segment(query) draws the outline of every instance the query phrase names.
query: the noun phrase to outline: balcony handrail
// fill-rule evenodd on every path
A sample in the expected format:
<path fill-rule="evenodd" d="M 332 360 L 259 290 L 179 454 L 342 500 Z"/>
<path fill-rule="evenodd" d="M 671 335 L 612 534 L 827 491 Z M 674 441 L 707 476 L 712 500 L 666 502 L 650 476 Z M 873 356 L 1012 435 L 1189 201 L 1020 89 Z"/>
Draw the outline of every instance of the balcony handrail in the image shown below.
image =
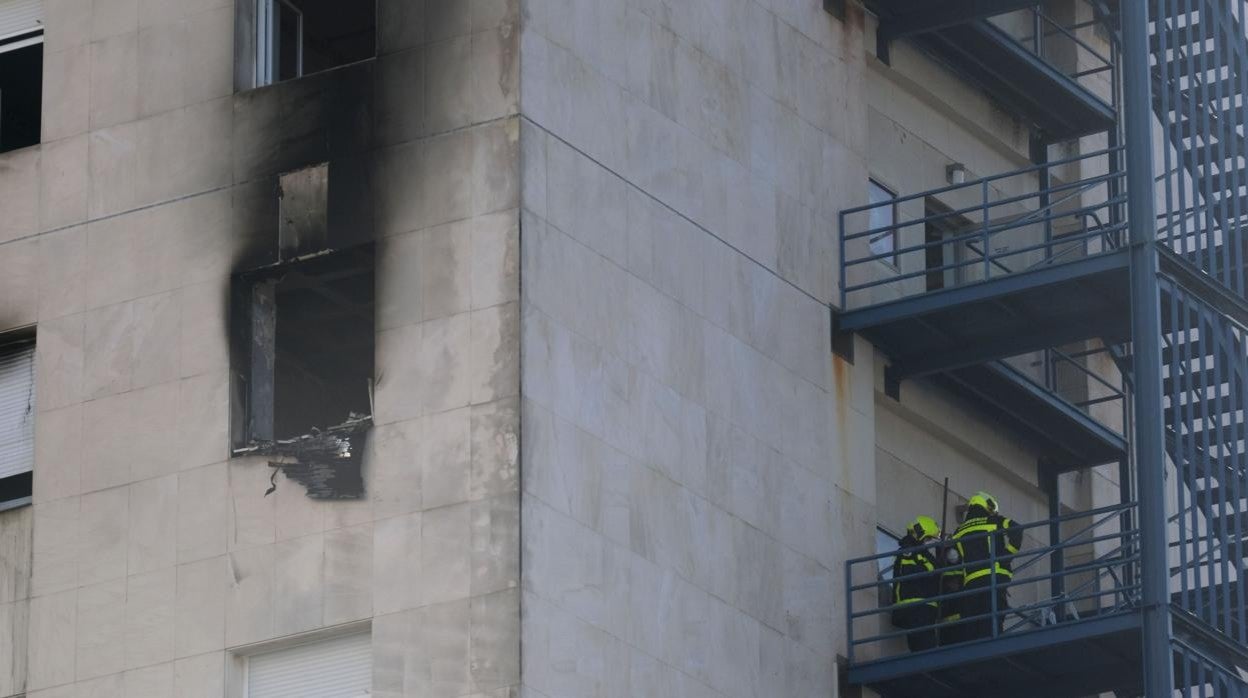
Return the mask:
<path fill-rule="evenodd" d="M 930 273 L 940 272 L 984 264 L 983 259 L 973 259 L 924 269 L 918 271 L 902 273 L 845 288 L 845 292 L 850 293 L 870 288 L 924 276 Z M 1094 230 L 1074 235 L 1065 235 L 1057 239 L 1013 250 L 988 260 L 1007 258 L 1038 250 L 1090 240 L 1104 235 L 1108 232 L 1126 231 L 1126 223 L 1104 230 Z M 932 245 L 918 247 L 908 250 L 923 249 L 941 244 L 954 244 L 958 239 L 951 238 Z M 894 255 L 890 254 L 872 256 L 872 259 L 886 258 Z"/>
<path fill-rule="evenodd" d="M 1137 508 L 1132 501 L 1018 525 L 1020 533 L 1043 527 L 1056 531 L 1062 523 L 1091 518 L 1091 523 L 1054 543 L 1009 554 L 1000 554 L 995 545 L 989 545 L 989 559 L 941 566 L 929 571 L 904 576 L 911 581 L 944 575 L 973 567 L 993 569 L 999 563 L 1023 560 L 1005 581 L 992 574 L 990 586 L 944 592 L 927 600 L 944 603 L 991 592 L 992 608 L 989 613 L 963 614 L 959 620 L 891 630 L 883 627 L 865 636 L 855 637 L 855 624 L 869 618 L 890 615 L 897 606 L 877 600 L 868 609 L 856 608 L 854 598 L 862 592 L 893 584 L 893 579 L 882 579 L 878 561 L 909 552 L 932 550 L 934 545 L 949 545 L 951 541 L 883 552 L 854 558 L 845 562 L 845 589 L 848 656 L 851 666 L 855 664 L 855 650 L 865 645 L 875 645 L 916 632 L 935 631 L 986 620 L 991 621 L 993 638 L 1004 632 L 1027 632 L 1027 625 L 1037 626 L 1033 613 L 1047 610 L 1052 618 L 1063 623 L 1083 622 L 1075 603 L 1109 598 L 1116 599 L 1107 606 L 1099 600 L 1095 604 L 1096 616 L 1101 617 L 1133 607 L 1138 601 L 1139 587 L 1132 572 L 1140 563 L 1137 528 L 1126 528 L 1097 534 L 1097 529 L 1110 524 L 1123 524 L 1126 515 Z M 1046 583 L 1053 591 L 1010 608 L 997 608 L 998 592 Z M 1065 551 L 1090 549 L 1097 544 L 1113 541 L 1118 545 L 1088 561 L 1067 565 L 1062 562 Z M 1054 568 L 1042 574 L 1022 575 L 1043 558 L 1054 562 Z M 854 584 L 854 575 L 863 565 L 871 565 L 873 582 Z M 960 538 L 961 543 L 1001 536 L 1002 531 L 980 533 Z M 1007 625 L 1008 616 L 1018 617 L 1022 621 Z M 1074 579 L 1076 585 L 1068 590 L 1064 582 Z M 1067 606 L 1074 620 L 1067 620 Z"/>
<path fill-rule="evenodd" d="M 1088 153 L 1074 156 L 1037 165 L 1033 165 L 1007 172 L 987 176 L 961 183 L 930 190 L 919 193 L 890 199 L 889 203 L 903 203 L 944 193 L 951 191 L 980 185 L 1056 167 L 1062 166 L 1085 160 L 1125 151 L 1125 146 L 1120 145 Z M 864 212 L 883 205 L 878 203 L 859 206 L 842 210 L 840 215 L 848 215 Z"/>
<path fill-rule="evenodd" d="M 840 214 L 841 307 L 850 308 L 852 295 L 881 286 L 891 287 L 904 296 L 922 294 L 913 280 L 938 274 L 957 273 L 952 285 L 965 285 L 1057 262 L 1081 249 L 1088 254 L 1119 247 L 1114 241 L 1127 230 L 1121 214 L 1126 201 L 1124 176 L 1116 158 L 1124 147 L 1117 146 L 912 194 L 845 209 Z M 1103 164 L 1108 171 L 1069 181 L 1046 182 L 1042 177 L 1039 189 L 1007 194 L 994 190 L 992 183 L 1012 178 L 1024 177 L 1072 163 L 1086 163 L 1105 157 L 1112 158 Z M 974 254 L 956 253 L 951 260 L 945 252 L 938 261 L 927 255 L 922 265 L 908 265 L 874 274 L 869 271 L 850 282 L 852 272 L 874 262 L 899 262 L 934 249 L 964 249 Z M 956 191 L 963 204 L 933 212 L 925 207 L 924 215 L 901 216 L 904 204 Z M 876 248 L 873 241 L 887 235 L 895 236 L 919 228 L 928 230 L 932 224 L 951 229 L 934 239 L 898 241 L 883 250 Z M 862 216 L 883 210 L 891 211 L 890 220 L 884 225 L 860 225 Z M 1009 238 L 1014 245 L 994 249 L 993 240 L 1011 232 L 1024 234 Z M 1026 254 L 1033 257 L 1012 270 L 1001 261 Z M 1073 220 L 1075 225 L 1064 226 L 1065 234 L 1053 234 L 1056 221 Z M 973 269 L 982 265 L 982 279 L 967 277 L 963 270 Z M 958 226 L 940 225 L 945 221 L 958 221 Z M 1092 244 L 1099 239 L 1104 243 L 1104 250 Z M 1030 180 L 1023 182 L 1023 188 L 1031 188 Z"/>

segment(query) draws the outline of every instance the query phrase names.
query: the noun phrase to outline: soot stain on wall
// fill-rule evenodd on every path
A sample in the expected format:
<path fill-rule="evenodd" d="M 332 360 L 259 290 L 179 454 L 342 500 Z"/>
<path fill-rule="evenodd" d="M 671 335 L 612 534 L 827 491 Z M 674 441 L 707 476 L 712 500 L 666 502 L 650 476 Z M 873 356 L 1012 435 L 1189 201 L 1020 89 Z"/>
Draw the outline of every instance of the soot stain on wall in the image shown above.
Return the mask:
<path fill-rule="evenodd" d="M 374 170 L 375 61 L 366 61 L 327 72 L 240 93 L 234 97 L 233 167 L 235 184 L 232 193 L 234 235 L 239 236 L 228 303 L 230 317 L 227 327 L 231 365 L 231 434 L 235 456 L 269 456 L 270 464 L 307 488 L 309 496 L 316 499 L 359 498 L 365 492 L 360 463 L 372 417 L 359 411 L 360 405 L 344 405 L 342 420 L 331 424 L 310 424 L 299 434 L 274 434 L 273 438 L 260 443 L 249 438 L 248 415 L 251 314 L 240 302 L 237 284 L 244 275 L 279 264 L 279 178 L 282 174 L 327 162 L 329 171 L 326 253 L 370 248 L 376 236 L 372 175 Z M 376 309 L 369 294 L 369 313 Z M 366 369 L 372 373 L 371 355 Z"/>

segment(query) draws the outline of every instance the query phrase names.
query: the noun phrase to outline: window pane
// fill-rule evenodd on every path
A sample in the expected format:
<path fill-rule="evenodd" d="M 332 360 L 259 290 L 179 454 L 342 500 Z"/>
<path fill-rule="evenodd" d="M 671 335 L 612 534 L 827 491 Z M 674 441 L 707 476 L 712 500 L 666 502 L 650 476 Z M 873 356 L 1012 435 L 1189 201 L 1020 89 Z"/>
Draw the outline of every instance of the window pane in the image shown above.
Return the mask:
<path fill-rule="evenodd" d="M 895 552 L 899 547 L 899 541 L 893 535 L 882 529 L 877 529 L 876 534 L 876 554 Z M 891 557 L 883 557 L 878 559 L 879 571 L 879 577 L 886 580 L 891 579 L 893 560 Z"/>
<path fill-rule="evenodd" d="M 896 230 L 890 230 L 871 237 L 869 242 L 871 253 L 875 255 L 887 254 L 895 250 Z M 869 225 L 872 230 L 892 225 L 895 221 L 895 206 L 882 205 L 871 209 L 870 214 Z M 891 201 L 895 198 L 894 194 L 874 181 L 869 181 L 869 202 L 874 205 L 881 204 Z"/>
<path fill-rule="evenodd" d="M 278 14 L 278 27 L 280 35 L 278 43 L 279 51 L 279 79 L 283 80 L 295 78 L 301 76 L 301 55 L 303 39 L 301 29 L 301 14 L 292 6 L 284 2 L 279 1 L 275 7 Z"/>
<path fill-rule="evenodd" d="M 31 471 L 33 466 L 34 404 L 34 345 L 30 344 L 15 350 L 0 353 L 0 479 Z"/>

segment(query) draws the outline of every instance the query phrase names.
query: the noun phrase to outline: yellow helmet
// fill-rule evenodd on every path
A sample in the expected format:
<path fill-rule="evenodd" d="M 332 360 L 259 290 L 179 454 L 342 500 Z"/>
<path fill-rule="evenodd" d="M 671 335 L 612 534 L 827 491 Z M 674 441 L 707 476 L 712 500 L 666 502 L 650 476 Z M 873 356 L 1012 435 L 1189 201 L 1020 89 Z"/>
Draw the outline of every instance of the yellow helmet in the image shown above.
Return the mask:
<path fill-rule="evenodd" d="M 918 516 L 910 525 L 908 529 L 910 533 L 917 541 L 921 542 L 928 539 L 938 537 L 939 533 L 939 528 L 936 522 L 932 517 L 926 516 Z"/>
<path fill-rule="evenodd" d="M 991 495 L 983 491 L 979 491 L 970 497 L 968 501 L 968 508 L 979 506 L 990 513 L 997 513 L 999 507 L 996 499 Z"/>

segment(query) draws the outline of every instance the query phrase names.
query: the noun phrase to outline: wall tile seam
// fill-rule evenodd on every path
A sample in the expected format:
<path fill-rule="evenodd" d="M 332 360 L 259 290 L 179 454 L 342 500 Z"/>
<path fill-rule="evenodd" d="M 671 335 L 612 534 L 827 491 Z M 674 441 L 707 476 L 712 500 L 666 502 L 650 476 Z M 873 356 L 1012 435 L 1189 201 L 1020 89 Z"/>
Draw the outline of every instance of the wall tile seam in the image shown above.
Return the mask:
<path fill-rule="evenodd" d="M 400 141 L 388 141 L 383 144 L 375 143 L 370 147 L 357 153 L 367 156 L 375 161 L 378 155 L 406 146 L 420 145 L 428 141 L 478 130 L 483 130 L 487 127 L 502 124 L 521 116 L 518 104 L 509 107 L 509 113 L 439 131 L 432 132 Z M 232 184 L 212 191 L 266 182 L 284 171 L 273 171 L 242 178 L 232 178 Z M 441 222 L 436 225 L 443 225 L 510 210 L 517 207 L 513 206 L 508 208 L 481 212 L 462 218 Z M 379 233 L 377 239 L 405 234 L 424 229 L 419 228 L 383 235 Z M 124 214 L 111 214 L 103 218 L 113 217 Z M 141 210 L 149 205 L 135 210 Z M 69 227 L 76 227 L 79 223 Z"/>
<path fill-rule="evenodd" d="M 934 107 L 952 123 L 1005 160 L 1015 163 L 1015 169 L 1033 165 L 1027 153 L 1011 147 L 1001 133 L 994 133 L 973 120 L 964 117 L 966 110 L 956 110 L 954 103 L 903 73 L 884 64 L 872 55 L 866 63 L 867 70 L 885 80 L 905 95 L 931 108 L 930 99 L 947 108 Z M 882 111 L 879 105 L 870 103 L 871 92 L 868 88 L 866 96 L 868 101 L 866 107 L 869 112 L 873 111 L 936 152 L 944 154 L 943 150 L 894 117 L 892 111 Z M 987 108 L 990 115 L 999 112 L 1011 116 L 988 99 L 983 99 L 980 106 Z M 922 54 L 918 55 L 939 71 L 949 70 Z M 956 81 L 962 81 L 958 74 L 949 72 L 947 76 Z M 1016 117 L 1011 118 L 1021 131 L 1023 121 Z M 969 84 L 965 88 L 971 91 L 973 96 L 979 96 Z"/>
<path fill-rule="evenodd" d="M 782 628 L 774 627 L 766 620 L 756 617 L 752 612 L 737 605 L 734 601 L 724 598 L 717 593 L 686 577 L 677 569 L 665 566 L 660 562 L 621 544 L 579 521 L 573 516 L 560 511 L 532 493 L 526 492 L 524 496 L 533 498 L 561 516 L 565 516 L 576 525 L 598 538 L 606 546 L 638 557 L 693 588 L 703 593 L 766 628 L 788 637 L 787 632 Z M 823 566 L 820 561 L 796 550 L 743 521 L 747 525 L 790 553 L 806 561 L 812 563 L 825 572 L 832 574 L 833 570 Z M 588 625 L 613 635 L 615 634 L 599 622 L 582 617 L 565 608 L 564 610 Z M 529 592 L 563 609 L 565 607 L 556 599 L 550 598 L 540 593 L 535 588 L 525 586 L 523 581 L 525 577 L 522 566 L 522 586 Z M 818 649 L 801 640 L 793 640 L 814 651 Z"/>
<path fill-rule="evenodd" d="M 776 22 L 783 24 L 812 42 L 830 54 L 836 55 L 843 59 L 847 59 L 842 52 L 837 53 L 820 41 L 820 39 L 807 33 L 804 29 L 790 22 L 770 7 L 757 2 L 751 2 L 765 12 L 773 16 Z M 643 6 L 635 9 L 641 14 L 645 15 L 657 24 L 667 29 L 676 35 L 680 36 L 674 28 L 660 18 L 655 16 Z M 825 12 L 827 20 L 841 26 L 844 32 L 845 22 Z"/>
<path fill-rule="evenodd" d="M 731 250 L 756 265 L 781 282 L 817 304 L 826 308 L 831 307 L 826 303 L 758 260 L 691 218 L 683 212 L 670 205 L 617 171 L 562 137 L 552 132 L 543 125 L 533 120 L 529 115 L 522 112 L 519 117 L 539 130 L 548 137 L 564 145 L 578 155 L 630 187 L 656 204 L 698 230 L 711 237 Z M 549 224 L 545 219 L 535 213 L 526 205 L 522 205 L 523 209 Z"/>
<path fill-rule="evenodd" d="M 682 668 L 670 663 L 665 659 L 657 657 L 645 648 L 631 644 L 627 638 L 621 638 L 613 632 L 605 630 L 573 613 L 564 606 L 530 590 L 526 590 L 521 595 L 522 606 L 524 597 L 529 594 L 590 628 L 611 638 L 620 644 L 651 659 L 661 665 L 710 691 L 715 695 L 720 696 L 725 695 L 717 689 L 699 679 Z M 521 646 L 523 668 L 523 649 L 526 643 L 522 641 Z M 525 685 L 526 690 L 536 691 L 529 686 Z M 521 677 L 523 685 L 524 679 L 524 674 L 522 669 Z"/>
<path fill-rule="evenodd" d="M 830 394 L 832 391 L 812 381 L 796 368 L 788 366 L 777 357 L 759 347 L 749 339 L 738 335 L 728 328 L 722 326 L 696 309 L 690 307 L 664 290 L 657 287 L 628 268 L 606 257 L 596 250 L 525 207 L 524 211 L 534 219 L 540 221 L 550 229 L 567 239 L 567 241 L 585 250 L 646 286 L 653 291 L 690 312 L 708 324 L 722 331 L 727 335 L 739 341 L 773 364 L 825 395 Z M 816 303 L 822 312 L 830 312 L 830 308 L 803 291 L 802 295 Z M 628 365 L 633 366 L 629 361 L 616 352 L 604 347 L 600 347 L 605 351 Z M 597 346 L 597 342 L 591 338 L 582 335 L 574 329 L 568 328 L 574 334 Z M 662 379 L 647 372 L 642 371 L 662 384 Z M 749 257 L 728 245 L 732 249 L 748 259 Z M 831 355 L 831 349 L 829 344 L 828 351 L 829 358 Z M 549 317 L 549 313 L 542 312 Z M 558 322 L 557 318 L 550 318 Z M 640 372 L 640 367 L 635 366 Z M 707 234 L 715 237 L 712 233 Z M 529 303 L 531 307 L 536 307 Z"/>
<path fill-rule="evenodd" d="M 443 321 L 461 316 L 490 311 L 498 311 L 511 306 L 519 307 L 519 298 L 513 298 L 485 306 L 472 305 L 471 288 L 469 294 L 469 307 L 450 312 L 446 312 L 387 326 L 382 329 L 377 329 L 375 334 L 408 328 L 430 322 Z M 463 219 L 446 224 L 441 224 L 381 238 L 378 242 L 405 235 L 420 234 L 447 225 L 475 220 L 483 216 L 474 216 L 467 219 Z M 462 408 L 452 408 L 434 413 L 427 413 L 421 416 L 431 415 Z M 517 396 L 518 392 L 512 392 L 495 399 Z M 465 238 L 469 237 L 474 231 L 468 231 L 464 234 Z M 482 215 L 496 215 L 505 211 Z M 468 260 L 469 264 L 474 260 L 470 256 Z M 474 405 L 488 403 L 473 403 Z M 194 376 L 184 376 L 189 378 Z"/>
<path fill-rule="evenodd" d="M 799 557 L 809 561 L 828 572 L 833 571 L 824 566 L 819 560 L 793 548 L 785 542 L 754 525 L 729 510 L 722 507 L 691 489 L 672 480 L 662 473 L 650 468 L 656 474 L 705 503 L 709 508 L 713 508 L 738 521 L 773 543 Z M 621 544 L 597 529 L 591 524 L 547 501 L 535 492 L 527 490 L 523 492 L 523 497 L 531 497 L 559 515 L 567 518 L 578 526 L 600 538 L 617 548 L 628 551 L 661 567 L 660 562 Z M 671 570 L 673 574 L 696 588 L 702 588 L 697 582 L 686 578 L 675 570 Z M 709 594 L 718 598 L 721 598 L 710 589 L 702 589 Z M 733 605 L 731 600 L 720 599 L 729 605 Z M 758 619 L 760 623 L 767 625 L 765 621 Z"/>
<path fill-rule="evenodd" d="M 83 220 L 78 222 L 45 230 L 0 242 L 0 248 L 15 243 L 36 239 L 42 236 L 103 222 L 133 214 L 222 192 L 227 192 L 234 188 L 236 184 L 228 184 L 187 194 L 153 203 L 143 205 L 121 211 Z"/>
<path fill-rule="evenodd" d="M 596 445 L 645 467 L 674 485 L 689 492 L 709 506 L 724 512 L 798 555 L 805 555 L 746 519 L 730 508 L 716 501 L 710 495 L 701 493 L 688 484 L 673 479 L 670 475 L 655 467 L 643 458 L 638 458 L 613 446 L 585 429 L 581 425 L 558 414 L 530 397 L 523 398 L 548 411 L 550 418 L 562 422 L 576 432 L 578 437 L 591 439 Z M 594 523 L 583 520 L 574 513 L 558 504 L 550 502 L 535 491 L 522 489 L 522 493 L 533 497 L 547 506 L 552 510 L 562 514 L 603 536 L 605 532 L 597 530 Z M 792 460 L 779 451 L 756 439 L 762 448 L 792 464 Z M 834 480 L 828 479 L 828 483 L 835 484 Z"/>
<path fill-rule="evenodd" d="M 955 451 L 969 456 L 969 464 L 983 471 L 996 475 L 1018 487 L 1025 494 L 1029 493 L 1042 498 L 1046 496 L 1041 489 L 1038 482 L 1026 479 L 1007 466 L 987 455 L 970 447 L 960 448 L 928 430 L 922 430 L 925 435 L 933 437 Z M 888 448 L 877 441 L 876 447 L 899 462 L 921 473 L 924 472 L 909 457 Z M 951 487 L 950 492 L 965 499 L 970 495 L 956 491 Z M 939 482 L 932 480 L 934 484 L 943 487 L 943 481 Z M 1035 460 L 1039 462 L 1038 455 Z"/>
<path fill-rule="evenodd" d="M 773 177 L 761 177 L 749 164 L 741 161 L 705 138 L 686 123 L 666 115 L 642 96 L 636 94 L 627 87 L 621 85 L 609 76 L 603 73 L 595 66 L 585 60 L 573 50 L 567 48 L 538 32 L 544 41 L 564 52 L 587 71 L 591 72 L 599 79 L 609 84 L 625 97 L 633 100 L 649 109 L 712 152 L 741 167 L 745 173 L 751 177 L 758 177 L 772 185 L 775 191 L 787 195 L 804 204 L 802 192 L 790 191 L 781 187 L 780 183 Z M 765 93 L 759 93 L 808 127 L 824 135 L 832 135 L 801 117 L 795 109 L 791 109 Z M 542 130 L 563 142 L 565 141 L 539 125 Z M 522 110 L 521 115 L 532 123 L 537 124 Z M 817 210 L 814 215 L 821 215 Z M 647 196 L 655 197 L 647 192 Z M 622 177 L 626 181 L 632 181 Z"/>
<path fill-rule="evenodd" d="M 429 132 L 405 140 L 387 141 L 383 144 L 375 144 L 370 148 L 362 152 L 369 155 L 375 155 L 380 152 L 388 151 L 399 147 L 422 143 L 429 140 L 458 134 L 509 121 L 521 115 L 518 104 L 510 105 L 508 113 L 438 131 Z M 266 179 L 278 173 L 276 172 L 239 181 L 238 184 L 252 183 Z"/>
<path fill-rule="evenodd" d="M 393 232 L 377 232 L 376 242 L 382 242 L 410 235 L 425 233 L 439 228 L 461 224 L 470 223 L 481 218 L 506 214 L 514 211 L 517 212 L 517 220 L 522 207 L 514 205 L 506 208 L 475 213 L 463 217 L 446 220 L 416 228 Z M 517 300 L 513 298 L 511 301 L 504 301 L 497 305 L 500 305 Z"/>
<path fill-rule="evenodd" d="M 698 43 L 679 33 L 643 9 L 635 10 L 672 34 L 677 42 L 686 44 L 694 51 L 713 64 L 722 68 L 745 85 L 758 89 L 760 94 L 811 127 L 822 133 L 828 133 L 823 129 L 801 117 L 796 107 L 791 108 L 760 89 L 758 84 L 733 69 L 705 51 Z M 645 98 L 601 71 L 599 67 L 588 62 L 577 52 L 576 48 L 567 46 L 536 29 L 524 28 L 529 31 L 533 31 L 550 44 L 561 49 L 574 58 L 585 67 L 626 94 L 653 108 Z M 670 120 L 691 133 L 710 148 L 749 169 L 748 163 L 743 163 L 711 143 L 704 140 L 687 125 L 675 119 Z M 784 24 L 831 55 L 834 55 L 815 40 L 778 17 L 772 10 L 764 7 L 763 11 L 774 16 L 777 22 Z M 839 57 L 843 61 L 848 62 L 847 58 Z"/>
<path fill-rule="evenodd" d="M 1038 490 L 1039 484 L 1037 480 L 1019 475 L 1013 470 L 1003 466 L 1002 460 L 995 457 L 958 432 L 953 431 L 930 419 L 927 415 L 903 402 L 895 401 L 876 390 L 875 405 L 884 409 L 898 419 L 918 430 L 941 441 L 949 447 L 970 456 L 972 460 L 991 472 L 1001 472 L 1013 477 L 1016 482 Z M 1004 444 L 1007 449 L 1030 456 L 1038 462 L 1040 457 L 1037 451 L 1026 447 L 1024 439 L 1006 439 Z M 952 402 L 953 395 L 938 387 L 932 392 L 943 402 Z M 988 427 L 988 421 L 983 418 L 977 418 L 972 414 L 965 414 L 966 419 L 977 426 Z M 903 456 L 884 445 L 877 443 L 877 447 L 904 462 L 908 462 Z M 990 429 L 985 428 L 988 433 L 996 433 Z"/>
<path fill-rule="evenodd" d="M 959 120 L 951 119 L 961 129 L 966 130 L 972 137 L 989 151 L 1010 163 L 1010 170 L 1001 170 L 1006 172 L 1036 165 L 1026 155 L 1014 150 L 998 137 L 985 130 L 966 124 Z M 874 112 L 899 130 L 937 154 L 947 157 L 953 163 L 961 160 L 950 154 L 943 149 L 892 117 L 888 112 L 879 110 L 874 106 L 869 106 L 869 110 Z M 967 171 L 967 175 L 973 180 L 998 174 L 998 172 L 976 175 L 975 172 Z M 992 186 L 992 190 L 1000 194 L 1000 190 Z"/>
<path fill-rule="evenodd" d="M 237 187 L 265 181 L 280 173 L 275 172 L 250 178 L 234 179 L 231 175 L 231 183 L 185 194 L 94 217 L 88 217 L 74 223 L 46 229 L 33 233 L 8 239 L 0 242 L 0 247 L 38 238 L 42 236 L 103 222 L 148 210 L 217 193 L 228 192 Z M 517 118 L 521 112 L 514 111 L 508 114 L 403 141 L 376 146 L 364 152 L 371 156 L 399 146 L 418 143 L 431 139 L 467 131 Z M 438 225 L 474 219 L 482 215 L 499 213 L 517 208 L 513 207 L 484 212 L 452 221 L 447 221 Z M 391 237 L 417 231 L 421 228 L 385 236 Z M 151 117 L 123 123 L 115 126 L 142 122 Z M 88 136 L 92 133 L 111 127 L 84 132 Z M 206 101 L 217 101 L 231 97 L 227 96 Z M 167 111 L 178 111 L 187 107 L 179 107 Z M 31 148 L 41 150 L 42 143 Z M 79 134 L 62 140 L 83 135 Z"/>
<path fill-rule="evenodd" d="M 754 424 L 736 422 L 730 415 L 724 415 L 701 403 L 684 395 L 680 391 L 630 363 L 615 352 L 605 347 L 549 314 L 546 310 L 530 302 L 524 306 L 539 314 L 571 335 L 594 347 L 625 365 L 649 377 L 658 384 L 672 390 L 683 400 L 695 405 L 706 413 L 714 416 L 739 429 L 771 450 L 781 454 L 787 462 L 820 479 L 831 483 L 836 482 L 824 473 L 812 468 L 792 457 L 770 442 L 766 436 L 758 433 Z M 530 394 L 522 394 L 521 398 L 528 400 L 567 421 L 571 421 L 568 416 L 558 409 L 556 405 L 544 403 Z M 762 353 L 758 354 L 800 380 L 805 380 L 801 376 Z M 742 344 L 755 351 L 755 349 L 743 341 Z M 828 392 L 814 386 L 826 394 Z"/>

